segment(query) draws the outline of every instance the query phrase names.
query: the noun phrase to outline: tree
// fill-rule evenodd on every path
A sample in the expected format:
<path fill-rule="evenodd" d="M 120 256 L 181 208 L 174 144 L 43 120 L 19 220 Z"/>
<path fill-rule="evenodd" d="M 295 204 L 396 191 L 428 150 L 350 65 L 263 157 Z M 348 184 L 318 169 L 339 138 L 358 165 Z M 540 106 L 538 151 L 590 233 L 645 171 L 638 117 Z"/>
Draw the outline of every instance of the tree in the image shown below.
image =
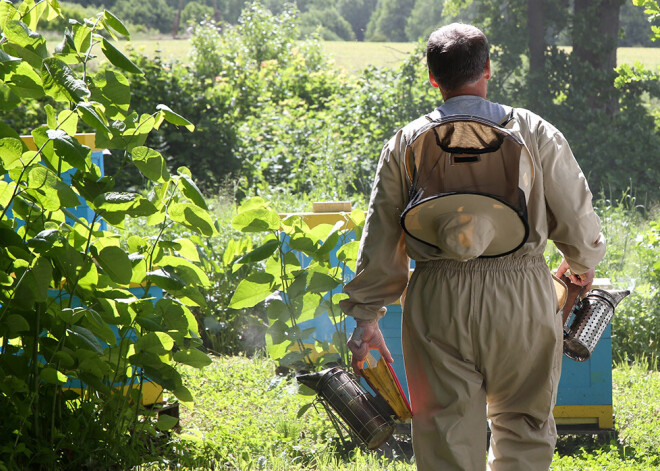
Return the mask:
<path fill-rule="evenodd" d="M 337 8 L 342 17 L 350 23 L 356 38 L 359 42 L 365 40 L 365 34 L 370 17 L 376 6 L 378 0 L 338 0 Z"/>
<path fill-rule="evenodd" d="M 408 40 L 415 41 L 421 38 L 427 39 L 431 32 L 438 28 L 442 25 L 443 12 L 445 3 L 434 0 L 416 0 L 415 4 L 406 23 L 405 32 Z"/>
<path fill-rule="evenodd" d="M 587 106 L 604 110 L 607 114 L 612 115 L 617 111 L 617 100 L 613 93 L 616 63 L 616 53 L 618 41 L 619 25 L 619 13 L 623 0 L 574 0 L 574 7 L 572 38 L 572 55 L 574 68 L 572 86 L 574 91 L 579 91 L 586 101 Z"/>
<path fill-rule="evenodd" d="M 379 0 L 377 7 L 371 18 L 367 27 L 366 39 L 373 41 L 407 41 L 406 31 L 405 33 L 406 22 L 414 6 L 415 0 Z"/>
<path fill-rule="evenodd" d="M 653 32 L 653 25 L 660 30 L 660 15 L 656 14 L 654 18 L 644 13 L 644 8 L 640 8 L 632 1 L 628 0 L 624 4 L 621 9 L 620 19 L 621 29 L 623 33 L 619 40 L 619 47 L 660 47 L 660 43 L 652 40 Z M 644 1 L 638 2 L 642 6 Z"/>
<path fill-rule="evenodd" d="M 318 30 L 322 38 L 326 40 L 339 40 L 352 41 L 356 40 L 355 34 L 349 22 L 341 16 L 337 10 L 332 8 L 327 8 L 319 9 L 314 7 L 299 16 L 299 23 L 302 37 L 312 34 Z"/>

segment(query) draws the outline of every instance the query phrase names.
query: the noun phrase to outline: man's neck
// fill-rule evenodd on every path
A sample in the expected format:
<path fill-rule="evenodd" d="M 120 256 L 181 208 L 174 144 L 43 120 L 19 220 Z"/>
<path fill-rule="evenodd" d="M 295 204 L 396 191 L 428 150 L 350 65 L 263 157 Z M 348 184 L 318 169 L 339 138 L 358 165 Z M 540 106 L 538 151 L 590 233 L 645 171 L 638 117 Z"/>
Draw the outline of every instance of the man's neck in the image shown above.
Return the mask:
<path fill-rule="evenodd" d="M 473 83 L 452 91 L 450 92 L 441 91 L 442 96 L 445 101 L 449 99 L 457 96 L 468 95 L 477 96 L 486 99 L 487 91 L 487 79 L 483 78 Z"/>

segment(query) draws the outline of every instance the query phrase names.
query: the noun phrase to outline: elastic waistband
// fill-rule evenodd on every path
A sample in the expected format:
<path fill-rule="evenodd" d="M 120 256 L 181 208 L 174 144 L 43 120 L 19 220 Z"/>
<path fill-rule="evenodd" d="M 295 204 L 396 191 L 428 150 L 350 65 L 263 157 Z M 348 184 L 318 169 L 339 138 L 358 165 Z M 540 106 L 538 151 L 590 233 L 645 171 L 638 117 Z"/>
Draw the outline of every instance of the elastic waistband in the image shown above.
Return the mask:
<path fill-rule="evenodd" d="M 415 269 L 424 270 L 441 270 L 459 272 L 510 271 L 540 267 L 548 268 L 545 258 L 541 255 L 534 256 L 512 257 L 484 258 L 477 258 L 465 262 L 447 259 L 441 259 L 416 262 Z"/>

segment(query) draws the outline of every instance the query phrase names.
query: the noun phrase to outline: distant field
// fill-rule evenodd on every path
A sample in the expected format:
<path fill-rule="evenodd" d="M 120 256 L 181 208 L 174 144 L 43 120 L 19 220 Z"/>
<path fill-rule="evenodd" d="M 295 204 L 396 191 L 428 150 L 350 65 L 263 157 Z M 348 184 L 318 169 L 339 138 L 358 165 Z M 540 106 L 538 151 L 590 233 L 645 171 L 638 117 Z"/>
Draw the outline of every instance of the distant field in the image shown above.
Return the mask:
<path fill-rule="evenodd" d="M 322 43 L 324 50 L 332 57 L 336 66 L 350 73 L 358 71 L 369 65 L 395 67 L 415 48 L 415 43 L 379 43 L 357 42 L 327 41 Z M 159 51 L 162 58 L 169 60 L 175 59 L 185 62 L 189 60 L 190 46 L 190 41 L 185 39 L 169 39 L 147 40 L 139 39 L 126 43 L 119 43 L 120 49 L 125 50 L 129 47 L 150 56 Z M 660 48 L 618 48 L 618 64 L 625 63 L 632 64 L 637 60 L 654 71 L 660 64 Z"/>

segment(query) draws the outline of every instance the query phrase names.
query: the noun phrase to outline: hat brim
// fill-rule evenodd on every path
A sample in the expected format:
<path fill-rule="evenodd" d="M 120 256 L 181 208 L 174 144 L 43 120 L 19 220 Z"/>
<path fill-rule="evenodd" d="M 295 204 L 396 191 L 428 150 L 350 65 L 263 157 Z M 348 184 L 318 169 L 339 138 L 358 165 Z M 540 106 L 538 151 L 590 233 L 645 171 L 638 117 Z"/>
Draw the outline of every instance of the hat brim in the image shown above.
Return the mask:
<path fill-rule="evenodd" d="M 513 252 L 522 246 L 527 239 L 529 232 L 529 227 L 527 223 L 516 210 L 499 198 L 490 195 L 460 192 L 434 196 L 423 200 L 406 210 L 401 217 L 402 227 L 407 234 L 415 239 L 440 249 L 441 243 L 435 221 L 446 215 L 466 213 L 478 217 L 485 217 L 489 218 L 495 230 L 495 234 L 491 241 L 482 254 L 481 257 L 496 257 L 506 255 Z"/>

